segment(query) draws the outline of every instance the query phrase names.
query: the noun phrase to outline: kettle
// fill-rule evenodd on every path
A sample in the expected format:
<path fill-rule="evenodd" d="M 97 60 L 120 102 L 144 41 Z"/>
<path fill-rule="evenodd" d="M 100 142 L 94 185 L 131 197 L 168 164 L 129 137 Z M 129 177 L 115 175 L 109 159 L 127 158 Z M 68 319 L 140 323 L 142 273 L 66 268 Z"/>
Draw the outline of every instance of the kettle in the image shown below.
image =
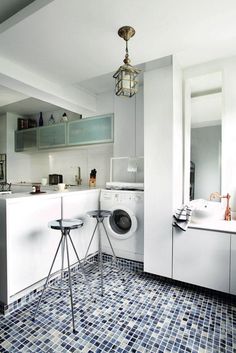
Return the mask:
<path fill-rule="evenodd" d="M 49 174 L 49 185 L 57 185 L 59 183 L 63 183 L 63 176 L 60 174 Z"/>

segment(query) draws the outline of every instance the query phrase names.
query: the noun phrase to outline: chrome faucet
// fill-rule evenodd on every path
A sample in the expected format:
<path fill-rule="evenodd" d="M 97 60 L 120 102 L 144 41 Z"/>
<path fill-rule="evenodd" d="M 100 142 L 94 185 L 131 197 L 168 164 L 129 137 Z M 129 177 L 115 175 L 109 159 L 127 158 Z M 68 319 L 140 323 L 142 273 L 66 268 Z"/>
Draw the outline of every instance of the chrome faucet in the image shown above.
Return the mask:
<path fill-rule="evenodd" d="M 212 192 L 210 196 L 210 200 L 213 200 L 217 198 L 222 199 L 222 198 L 226 198 L 227 200 L 226 208 L 224 218 L 224 220 L 229 221 L 231 220 L 231 209 L 229 205 L 229 200 L 231 196 L 230 196 L 228 192 L 225 196 L 224 194 L 224 196 L 219 194 L 218 192 Z"/>
<path fill-rule="evenodd" d="M 75 175 L 75 180 L 77 184 L 77 185 L 81 185 L 82 183 L 81 174 L 81 170 L 79 166 L 78 169 L 78 175 Z"/>

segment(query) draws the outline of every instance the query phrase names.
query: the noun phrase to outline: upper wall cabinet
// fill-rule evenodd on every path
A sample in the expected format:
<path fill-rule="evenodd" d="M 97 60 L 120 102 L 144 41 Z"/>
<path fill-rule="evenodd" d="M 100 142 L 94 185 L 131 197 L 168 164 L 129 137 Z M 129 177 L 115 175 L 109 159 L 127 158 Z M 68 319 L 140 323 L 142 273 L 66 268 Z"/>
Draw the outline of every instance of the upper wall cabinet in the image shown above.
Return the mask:
<path fill-rule="evenodd" d="M 39 149 L 41 149 L 53 147 L 58 147 L 65 146 L 66 144 L 66 125 L 67 124 L 63 123 L 61 124 L 57 124 L 49 126 L 41 127 L 39 128 L 38 137 L 38 145 Z"/>
<path fill-rule="evenodd" d="M 113 142 L 114 138 L 113 127 L 114 124 L 113 119 L 114 119 L 113 114 L 105 114 L 107 115 L 96 116 L 78 120 L 74 120 L 66 123 L 62 123 L 53 125 L 16 131 L 15 134 L 15 151 L 17 152 L 26 151 L 38 148 L 39 149 L 49 149 L 59 147 L 68 147 L 74 145 L 84 145 L 102 143 L 108 143 Z"/>
<path fill-rule="evenodd" d="M 15 132 L 15 151 L 18 152 L 24 151 L 28 151 L 36 149 L 37 145 L 37 128 L 31 128 L 31 129 L 16 131 Z"/>
<path fill-rule="evenodd" d="M 68 125 L 68 145 L 82 145 L 98 143 L 104 143 L 113 142 L 113 114 L 105 115 L 92 117 L 69 122 Z"/>

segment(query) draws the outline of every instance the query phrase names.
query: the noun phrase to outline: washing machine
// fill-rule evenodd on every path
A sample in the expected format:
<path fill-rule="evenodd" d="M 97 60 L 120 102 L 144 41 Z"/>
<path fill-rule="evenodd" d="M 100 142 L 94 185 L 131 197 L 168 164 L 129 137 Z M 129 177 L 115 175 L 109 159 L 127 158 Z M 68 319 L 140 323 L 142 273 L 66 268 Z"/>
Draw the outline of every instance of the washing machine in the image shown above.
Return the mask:
<path fill-rule="evenodd" d="M 118 190 L 110 189 L 112 190 L 102 189 L 100 197 L 100 205 L 101 209 L 112 211 L 112 215 L 108 218 L 104 218 L 104 224 L 112 244 L 114 250 L 117 257 L 143 262 L 144 244 L 144 192 L 139 190 Z M 105 232 L 102 232 L 103 253 L 112 254 Z"/>

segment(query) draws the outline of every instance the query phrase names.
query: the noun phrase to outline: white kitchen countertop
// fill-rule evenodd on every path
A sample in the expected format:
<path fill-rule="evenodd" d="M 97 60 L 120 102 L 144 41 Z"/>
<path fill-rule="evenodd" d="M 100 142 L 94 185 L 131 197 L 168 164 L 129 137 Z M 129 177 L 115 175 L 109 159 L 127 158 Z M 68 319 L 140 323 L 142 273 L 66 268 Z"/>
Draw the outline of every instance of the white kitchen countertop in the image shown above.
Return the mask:
<path fill-rule="evenodd" d="M 10 194 L 0 194 L 0 202 L 5 201 L 11 201 L 25 199 L 36 199 L 40 197 L 60 197 L 68 195 L 66 194 L 71 194 L 79 192 L 84 192 L 93 191 L 101 189 L 101 187 L 94 187 L 84 186 L 80 185 L 82 186 L 74 186 L 64 190 L 65 191 L 59 191 L 55 190 L 57 186 L 49 186 L 41 187 L 41 193 L 36 193 L 32 194 L 31 191 L 15 192 L 14 191 Z"/>
<path fill-rule="evenodd" d="M 189 224 L 189 228 L 199 229 L 216 231 L 230 233 L 236 233 L 236 220 L 227 221 L 223 220 L 219 220 L 217 221 L 208 221 L 200 223 L 191 223 Z"/>

